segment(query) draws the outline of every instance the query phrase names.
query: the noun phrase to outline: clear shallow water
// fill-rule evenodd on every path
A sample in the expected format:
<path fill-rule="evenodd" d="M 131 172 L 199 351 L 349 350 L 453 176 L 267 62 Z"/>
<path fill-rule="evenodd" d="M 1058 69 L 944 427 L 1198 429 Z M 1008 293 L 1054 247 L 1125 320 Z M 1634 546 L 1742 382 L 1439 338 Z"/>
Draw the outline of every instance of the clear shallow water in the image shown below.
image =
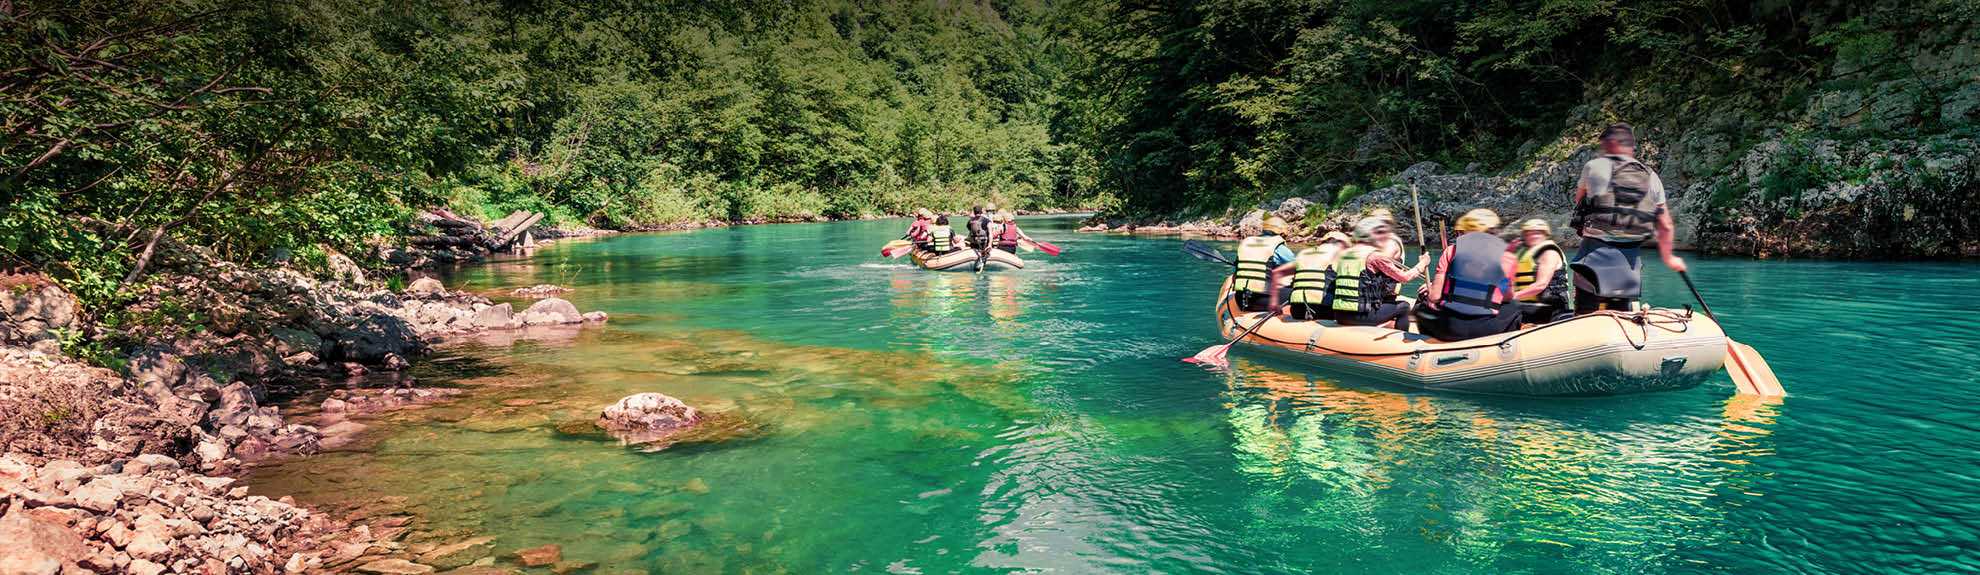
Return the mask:
<path fill-rule="evenodd" d="M 542 339 L 459 343 L 418 369 L 424 384 L 470 387 L 465 400 L 379 418 L 355 448 L 272 466 L 253 477 L 256 489 L 330 507 L 370 505 L 415 513 L 416 539 L 485 532 L 504 550 L 558 542 L 567 556 L 630 571 L 715 572 L 1702 573 L 1980 572 L 1980 377 L 1967 295 L 1980 289 L 1980 267 L 1969 265 L 1693 260 L 1694 275 L 1731 333 L 1768 356 L 1792 395 L 1778 406 L 1732 402 L 1724 375 L 1695 390 L 1620 398 L 1548 401 L 1438 394 L 1333 378 L 1237 352 L 1231 373 L 1210 372 L 1177 360 L 1217 341 L 1210 312 L 1222 269 L 1184 256 L 1176 239 L 1073 234 L 1071 219 L 1028 220 L 1029 232 L 1066 248 L 1059 259 L 1033 253 L 1027 270 L 983 275 L 929 273 L 875 254 L 903 225 L 897 221 L 767 226 L 617 237 L 553 245 L 528 261 L 475 267 L 449 283 L 483 289 L 553 282 L 578 288 L 569 300 L 614 315 L 607 326 Z M 752 435 L 649 454 L 554 431 L 557 423 L 586 420 L 619 396 L 654 390 L 755 423 Z M 1651 271 L 1649 300 L 1669 306 L 1690 301 L 1673 274 Z"/>

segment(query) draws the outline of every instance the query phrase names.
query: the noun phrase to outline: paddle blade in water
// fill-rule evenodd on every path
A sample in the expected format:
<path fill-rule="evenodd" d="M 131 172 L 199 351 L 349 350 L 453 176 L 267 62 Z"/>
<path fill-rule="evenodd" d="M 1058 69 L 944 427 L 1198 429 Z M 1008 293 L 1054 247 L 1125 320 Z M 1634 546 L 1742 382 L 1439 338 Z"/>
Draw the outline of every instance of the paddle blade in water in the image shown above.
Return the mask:
<path fill-rule="evenodd" d="M 1213 261 L 1230 265 L 1235 265 L 1234 262 L 1225 257 L 1221 252 L 1197 240 L 1186 240 L 1183 244 L 1184 250 L 1192 256 L 1209 261 Z"/>
<path fill-rule="evenodd" d="M 1751 346 L 1728 339 L 1726 369 L 1733 380 L 1739 394 L 1772 397 L 1785 396 L 1784 389 L 1771 368 L 1760 354 Z"/>
<path fill-rule="evenodd" d="M 912 248 L 912 243 L 905 240 L 895 240 L 887 243 L 882 249 L 880 254 L 884 257 L 893 258 L 897 258 L 908 253 Z"/>
<path fill-rule="evenodd" d="M 1226 344 L 1204 349 L 1192 357 L 1184 358 L 1183 362 L 1220 367 L 1228 367 L 1227 355 L 1230 345 Z"/>
<path fill-rule="evenodd" d="M 1038 241 L 1031 242 L 1039 249 L 1043 251 L 1049 255 L 1056 256 L 1061 253 L 1061 248 L 1055 245 L 1046 242 Z"/>

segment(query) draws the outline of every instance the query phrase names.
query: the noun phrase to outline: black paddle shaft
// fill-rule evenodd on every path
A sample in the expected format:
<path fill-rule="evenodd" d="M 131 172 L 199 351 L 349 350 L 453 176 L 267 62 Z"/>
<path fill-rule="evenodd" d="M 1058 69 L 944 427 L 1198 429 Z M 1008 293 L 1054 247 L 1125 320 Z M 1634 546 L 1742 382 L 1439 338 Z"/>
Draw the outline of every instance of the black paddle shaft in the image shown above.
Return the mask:
<path fill-rule="evenodd" d="M 1710 310 L 1709 306 L 1702 297 L 1689 277 L 1687 272 L 1680 271 L 1679 275 L 1700 305 L 1704 312 L 1709 316 L 1716 319 L 1716 315 Z"/>

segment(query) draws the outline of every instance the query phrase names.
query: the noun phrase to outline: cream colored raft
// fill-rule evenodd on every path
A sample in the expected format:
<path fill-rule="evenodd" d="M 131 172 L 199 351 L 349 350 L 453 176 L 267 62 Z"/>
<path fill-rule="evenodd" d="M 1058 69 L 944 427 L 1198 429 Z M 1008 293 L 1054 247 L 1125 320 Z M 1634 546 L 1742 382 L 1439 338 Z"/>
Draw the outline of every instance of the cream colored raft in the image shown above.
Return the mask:
<path fill-rule="evenodd" d="M 1539 396 L 1598 396 L 1692 388 L 1723 367 L 1726 337 L 1712 318 L 1685 310 L 1655 308 L 1639 313 L 1602 312 L 1504 334 L 1455 342 L 1442 342 L 1415 333 L 1377 327 L 1338 326 L 1332 322 L 1296 321 L 1283 316 L 1270 320 L 1240 343 L 1249 348 L 1352 376 L 1378 379 L 1426 389 L 1493 394 Z M 1217 308 L 1221 332 L 1228 340 L 1256 323 L 1262 313 L 1244 311 L 1234 316 L 1228 291 Z"/>
<path fill-rule="evenodd" d="M 912 260 L 922 268 L 938 271 L 976 271 L 978 252 L 974 249 L 965 247 L 943 254 L 938 254 L 925 250 L 915 250 L 911 255 Z M 1000 249 L 992 248 L 989 256 L 984 263 L 984 270 L 1019 269 L 1024 268 L 1024 261 L 1016 255 Z"/>

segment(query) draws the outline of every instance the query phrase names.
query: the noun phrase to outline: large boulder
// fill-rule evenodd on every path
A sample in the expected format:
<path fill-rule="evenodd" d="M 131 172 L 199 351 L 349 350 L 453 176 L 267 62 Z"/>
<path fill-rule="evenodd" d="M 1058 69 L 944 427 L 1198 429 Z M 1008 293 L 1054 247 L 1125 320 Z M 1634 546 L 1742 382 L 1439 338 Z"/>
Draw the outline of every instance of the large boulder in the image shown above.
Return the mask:
<path fill-rule="evenodd" d="M 77 534 L 63 525 L 37 516 L 16 504 L 0 518 L 0 541 L 7 542 L 0 545 L 0 573 L 51 574 L 66 572 L 81 572 L 79 564 L 91 555 L 86 542 Z"/>
<path fill-rule="evenodd" d="M 421 346 L 420 337 L 404 319 L 385 315 L 367 315 L 357 321 L 337 329 L 327 337 L 335 344 L 336 356 L 342 359 L 370 362 L 382 361 L 387 354 L 407 355 L 415 353 Z"/>
<path fill-rule="evenodd" d="M 364 286 L 367 282 L 362 267 L 345 255 L 332 252 L 327 258 L 327 264 L 332 280 L 351 286 Z"/>
<path fill-rule="evenodd" d="M 429 277 L 423 277 L 415 280 L 406 288 L 405 293 L 416 296 L 434 296 L 445 295 L 447 291 L 443 284 L 439 280 Z"/>
<path fill-rule="evenodd" d="M 10 343 L 30 346 L 45 353 L 59 352 L 58 333 L 80 328 L 77 303 L 74 297 L 55 285 L 35 276 L 28 276 L 19 282 L 0 286 L 0 343 Z"/>
<path fill-rule="evenodd" d="M 552 297 L 541 300 L 532 305 L 519 315 L 523 325 L 545 325 L 579 323 L 584 321 L 584 317 L 573 304 L 566 300 Z"/>
<path fill-rule="evenodd" d="M 475 312 L 473 323 L 476 327 L 494 329 L 511 327 L 514 316 L 513 306 L 509 303 L 502 303 L 482 308 Z"/>
<path fill-rule="evenodd" d="M 673 397 L 658 393 L 649 392 L 627 396 L 604 410 L 596 422 L 597 426 L 626 444 L 641 444 L 661 441 L 692 428 L 704 421 L 704 415 L 698 410 Z"/>

